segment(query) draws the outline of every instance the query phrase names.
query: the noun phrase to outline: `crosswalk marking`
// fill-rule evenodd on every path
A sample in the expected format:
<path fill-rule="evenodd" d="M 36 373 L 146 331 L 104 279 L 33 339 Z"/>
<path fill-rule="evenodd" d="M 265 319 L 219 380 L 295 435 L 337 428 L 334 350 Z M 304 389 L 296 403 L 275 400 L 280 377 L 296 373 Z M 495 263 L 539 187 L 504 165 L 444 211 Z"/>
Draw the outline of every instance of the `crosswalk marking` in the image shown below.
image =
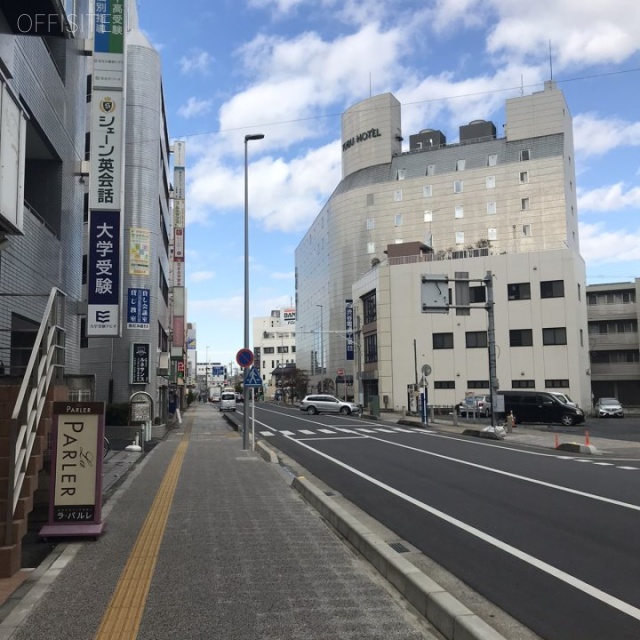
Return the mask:
<path fill-rule="evenodd" d="M 356 431 L 366 433 L 376 433 L 375 431 L 371 429 L 361 428 L 356 428 Z"/>
<path fill-rule="evenodd" d="M 346 428 L 338 427 L 333 428 L 337 431 L 344 433 L 348 433 L 353 434 L 357 433 L 355 430 Z"/>
<path fill-rule="evenodd" d="M 318 431 L 323 433 L 330 434 L 335 434 L 335 432 L 334 430 L 319 428 Z"/>
<path fill-rule="evenodd" d="M 314 435 L 315 433 L 314 431 L 308 430 L 299 430 L 300 433 L 307 435 Z"/>
<path fill-rule="evenodd" d="M 414 431 L 413 429 L 409 429 L 398 427 L 394 427 L 395 431 L 400 432 L 409 433 L 413 433 Z"/>
<path fill-rule="evenodd" d="M 260 434 L 261 435 L 265 437 L 273 436 L 276 435 L 272 432 L 268 431 L 261 431 Z"/>
<path fill-rule="evenodd" d="M 393 429 L 383 428 L 375 428 L 375 431 L 380 432 L 389 433 L 393 433 L 397 432 Z"/>
<path fill-rule="evenodd" d="M 295 435 L 295 433 L 291 431 L 280 431 L 279 433 L 286 436 L 291 436 Z"/>

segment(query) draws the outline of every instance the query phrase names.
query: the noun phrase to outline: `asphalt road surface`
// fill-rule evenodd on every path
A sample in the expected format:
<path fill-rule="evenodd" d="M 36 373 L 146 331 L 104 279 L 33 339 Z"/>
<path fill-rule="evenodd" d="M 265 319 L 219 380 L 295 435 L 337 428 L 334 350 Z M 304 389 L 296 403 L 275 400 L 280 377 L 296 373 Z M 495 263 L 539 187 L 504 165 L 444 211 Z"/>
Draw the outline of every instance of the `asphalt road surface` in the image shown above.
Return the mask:
<path fill-rule="evenodd" d="M 292 458 L 337 491 L 546 640 L 595 639 L 638 640 L 640 630 L 640 462 L 602 460 L 548 450 L 542 451 L 499 441 L 486 441 L 411 427 L 392 426 L 358 417 L 326 415 L 308 416 L 297 409 L 259 403 L 255 407 L 255 433 Z"/>

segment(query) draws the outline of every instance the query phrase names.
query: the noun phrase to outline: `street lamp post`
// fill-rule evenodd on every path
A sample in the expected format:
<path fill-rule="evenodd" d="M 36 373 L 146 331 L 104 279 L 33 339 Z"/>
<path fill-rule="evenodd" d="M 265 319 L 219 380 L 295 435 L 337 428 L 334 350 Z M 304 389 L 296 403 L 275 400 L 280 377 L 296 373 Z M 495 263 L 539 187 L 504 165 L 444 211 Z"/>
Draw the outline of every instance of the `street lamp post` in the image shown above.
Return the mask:
<path fill-rule="evenodd" d="M 208 351 L 210 347 L 206 345 L 206 352 L 205 375 L 205 386 L 206 400 L 208 403 L 209 399 L 209 388 L 208 384 L 209 372 L 209 364 Z"/>
<path fill-rule="evenodd" d="M 249 332 L 249 220 L 248 197 L 248 142 L 252 140 L 260 140 L 264 138 L 264 134 L 248 134 L 244 136 L 244 348 L 248 350 L 250 347 Z M 248 425 L 247 394 L 246 382 L 250 367 L 245 367 L 243 379 L 243 390 L 245 397 L 245 402 L 243 412 L 243 450 L 249 449 Z"/>
<path fill-rule="evenodd" d="M 319 304 L 314 305 L 321 309 L 320 322 L 320 359 L 321 381 L 321 391 L 324 391 L 324 357 L 323 318 L 323 305 Z"/>

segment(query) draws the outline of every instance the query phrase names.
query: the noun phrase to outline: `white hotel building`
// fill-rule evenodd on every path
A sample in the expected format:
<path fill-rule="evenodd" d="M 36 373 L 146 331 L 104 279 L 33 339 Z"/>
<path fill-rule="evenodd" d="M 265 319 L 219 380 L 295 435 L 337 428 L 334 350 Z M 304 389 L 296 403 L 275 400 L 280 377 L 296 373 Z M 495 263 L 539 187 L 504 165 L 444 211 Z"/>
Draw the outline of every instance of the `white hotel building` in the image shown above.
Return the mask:
<path fill-rule="evenodd" d="M 492 122 L 476 121 L 460 127 L 459 143 L 448 144 L 442 131 L 429 129 L 410 136 L 410 151 L 402 152 L 401 105 L 391 94 L 376 96 L 351 107 L 342 118 L 342 179 L 296 250 L 297 367 L 313 372 L 312 353 L 317 349 L 318 305 L 324 311 L 323 358 L 328 378 L 343 369 L 355 379 L 349 393 L 366 404 L 376 395 L 382 408 L 408 409 L 408 387 L 420 379 L 423 364 L 432 367 L 427 381 L 430 404 L 453 405 L 469 392 L 489 393 L 486 292 L 482 279 L 491 271 L 494 297 L 497 380 L 501 389 L 525 388 L 562 390 L 584 407 L 590 406 L 590 392 L 585 266 L 579 250 L 572 121 L 562 93 L 549 81 L 543 91 L 507 100 L 504 137 L 498 137 Z M 447 275 L 450 303 L 456 305 L 454 277 L 471 279 L 471 310 L 451 308 L 449 313 L 421 313 L 421 275 Z M 349 300 L 353 300 L 353 331 L 344 325 Z"/>

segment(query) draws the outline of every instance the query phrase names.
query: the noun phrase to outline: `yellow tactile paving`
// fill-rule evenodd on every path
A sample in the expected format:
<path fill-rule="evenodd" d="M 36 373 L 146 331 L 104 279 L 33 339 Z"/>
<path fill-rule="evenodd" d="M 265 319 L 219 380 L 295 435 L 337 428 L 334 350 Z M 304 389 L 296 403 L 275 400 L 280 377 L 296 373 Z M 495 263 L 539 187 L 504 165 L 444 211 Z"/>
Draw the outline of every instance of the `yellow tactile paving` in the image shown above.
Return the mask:
<path fill-rule="evenodd" d="M 126 564 L 94 640 L 135 640 L 143 614 L 169 512 L 190 438 L 192 423 L 192 418 L 185 427 L 185 431 L 156 495 L 153 503 Z"/>

